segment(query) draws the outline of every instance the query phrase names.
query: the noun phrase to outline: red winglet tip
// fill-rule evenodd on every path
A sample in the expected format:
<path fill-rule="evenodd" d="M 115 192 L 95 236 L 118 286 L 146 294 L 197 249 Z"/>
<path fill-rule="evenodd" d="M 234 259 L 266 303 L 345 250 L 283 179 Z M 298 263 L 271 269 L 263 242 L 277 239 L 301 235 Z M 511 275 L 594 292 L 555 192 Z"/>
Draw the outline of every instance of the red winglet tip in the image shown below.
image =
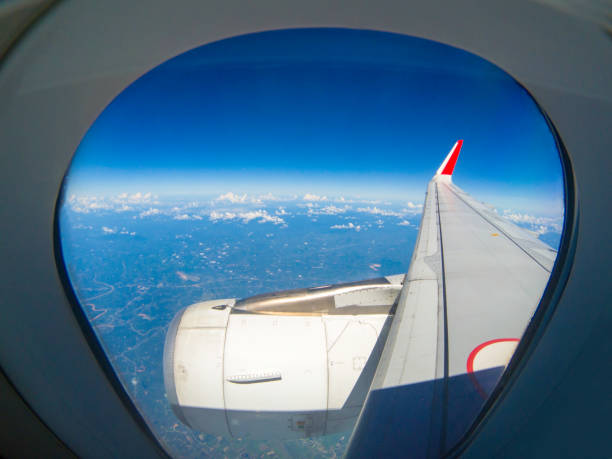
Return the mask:
<path fill-rule="evenodd" d="M 452 175 L 463 143 L 463 139 L 459 139 L 456 143 L 448 157 L 448 160 L 445 165 L 443 169 L 439 174 L 442 175 Z"/>

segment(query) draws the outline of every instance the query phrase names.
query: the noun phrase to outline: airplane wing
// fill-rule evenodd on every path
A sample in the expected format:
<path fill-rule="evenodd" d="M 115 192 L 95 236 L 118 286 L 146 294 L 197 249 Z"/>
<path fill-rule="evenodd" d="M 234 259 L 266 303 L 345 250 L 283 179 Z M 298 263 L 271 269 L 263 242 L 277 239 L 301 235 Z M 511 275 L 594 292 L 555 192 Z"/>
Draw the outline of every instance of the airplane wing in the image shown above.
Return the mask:
<path fill-rule="evenodd" d="M 397 303 L 394 319 L 363 410 L 349 446 L 347 457 L 388 456 L 402 446 L 410 457 L 430 457 L 443 455 L 458 441 L 472 423 L 511 357 L 542 296 L 557 253 L 528 231 L 520 228 L 501 217 L 488 207 L 470 196 L 452 183 L 452 175 L 463 142 L 459 139 L 428 185 L 422 220 L 410 267 Z"/>
<path fill-rule="evenodd" d="M 402 437 L 410 457 L 440 456 L 465 432 L 505 368 L 540 299 L 557 253 L 527 231 L 510 223 L 454 185 L 451 177 L 463 143 L 457 142 L 429 184 L 418 238 L 408 274 L 357 282 L 266 294 L 244 299 L 216 300 L 195 304 L 179 312 L 168 329 L 164 353 L 164 377 L 168 400 L 179 420 L 197 430 L 222 436 L 296 438 L 350 430 L 359 415 L 359 421 L 349 446 L 349 456 L 392 456 Z M 393 450 L 385 451 L 385 445 L 393 445 Z"/>

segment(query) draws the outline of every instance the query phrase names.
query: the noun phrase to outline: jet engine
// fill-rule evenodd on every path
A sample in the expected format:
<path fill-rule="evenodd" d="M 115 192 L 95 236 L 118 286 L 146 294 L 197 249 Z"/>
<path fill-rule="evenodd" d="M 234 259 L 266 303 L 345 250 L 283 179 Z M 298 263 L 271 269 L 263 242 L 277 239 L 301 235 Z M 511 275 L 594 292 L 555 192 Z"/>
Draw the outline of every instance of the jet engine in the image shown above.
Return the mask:
<path fill-rule="evenodd" d="M 169 327 L 164 350 L 164 377 L 167 397 L 177 417 L 193 429 L 214 435 L 259 438 L 298 438 L 351 430 L 364 402 L 382 350 L 390 322 L 393 307 L 400 291 L 404 276 L 399 275 L 359 282 L 279 292 L 236 301 L 232 299 L 208 301 L 192 305 L 178 312 Z"/>

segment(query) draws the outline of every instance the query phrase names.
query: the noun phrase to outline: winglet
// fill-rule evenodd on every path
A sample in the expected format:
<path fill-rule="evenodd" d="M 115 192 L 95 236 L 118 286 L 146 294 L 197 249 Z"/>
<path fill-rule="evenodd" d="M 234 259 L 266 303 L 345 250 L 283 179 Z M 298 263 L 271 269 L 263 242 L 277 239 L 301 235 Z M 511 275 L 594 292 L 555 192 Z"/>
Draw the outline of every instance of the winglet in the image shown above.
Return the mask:
<path fill-rule="evenodd" d="M 453 147 L 437 171 L 435 175 L 441 175 L 452 176 L 454 168 L 458 158 L 461 148 L 462 148 L 463 140 L 458 140 Z"/>

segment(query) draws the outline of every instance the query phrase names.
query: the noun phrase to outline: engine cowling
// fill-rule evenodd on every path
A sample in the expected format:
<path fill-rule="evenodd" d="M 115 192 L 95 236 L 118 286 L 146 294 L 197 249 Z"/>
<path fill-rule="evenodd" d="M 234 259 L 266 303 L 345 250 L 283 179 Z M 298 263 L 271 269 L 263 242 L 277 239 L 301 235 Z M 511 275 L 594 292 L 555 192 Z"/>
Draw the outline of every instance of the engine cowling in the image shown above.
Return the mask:
<path fill-rule="evenodd" d="M 369 284 L 365 287 L 354 288 L 357 283 L 260 296 L 245 300 L 217 300 L 194 304 L 179 312 L 173 320 L 168 330 L 164 352 L 164 374 L 167 396 L 174 412 L 181 421 L 196 430 L 215 435 L 260 438 L 298 438 L 351 430 L 359 414 L 376 368 L 390 319 L 389 311 L 398 295 L 401 284 L 387 282 L 380 285 Z"/>

